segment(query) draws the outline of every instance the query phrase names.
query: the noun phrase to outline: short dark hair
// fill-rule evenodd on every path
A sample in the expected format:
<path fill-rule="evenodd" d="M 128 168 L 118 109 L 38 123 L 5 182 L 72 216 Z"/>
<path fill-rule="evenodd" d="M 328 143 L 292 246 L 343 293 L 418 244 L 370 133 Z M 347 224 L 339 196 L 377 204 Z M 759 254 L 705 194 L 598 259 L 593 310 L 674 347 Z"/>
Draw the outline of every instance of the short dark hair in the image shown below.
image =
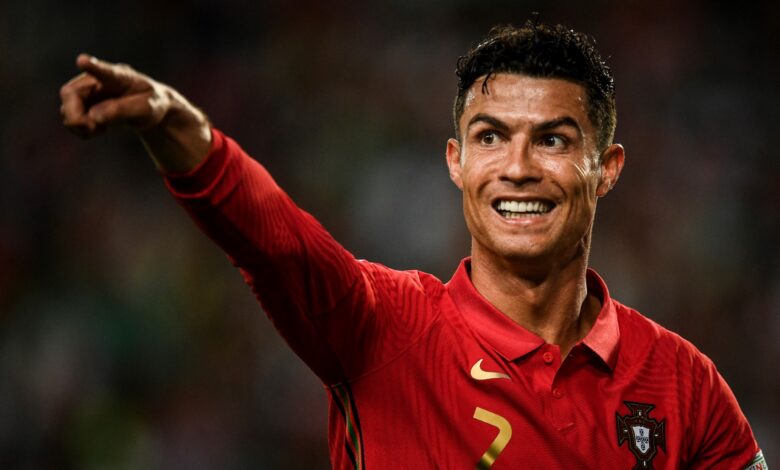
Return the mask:
<path fill-rule="evenodd" d="M 571 81 L 584 87 L 587 94 L 587 113 L 598 133 L 596 145 L 601 152 L 613 141 L 616 124 L 615 87 L 610 68 L 600 56 L 595 47 L 595 40 L 589 35 L 575 31 L 559 24 L 549 25 L 528 20 L 522 27 L 498 26 L 491 29 L 486 38 L 457 61 L 458 88 L 453 111 L 456 138 L 460 141 L 459 121 L 464 111 L 465 95 L 478 78 L 483 77 L 482 92 L 487 93 L 487 82 L 496 73 L 513 73 L 542 78 L 557 78 Z"/>

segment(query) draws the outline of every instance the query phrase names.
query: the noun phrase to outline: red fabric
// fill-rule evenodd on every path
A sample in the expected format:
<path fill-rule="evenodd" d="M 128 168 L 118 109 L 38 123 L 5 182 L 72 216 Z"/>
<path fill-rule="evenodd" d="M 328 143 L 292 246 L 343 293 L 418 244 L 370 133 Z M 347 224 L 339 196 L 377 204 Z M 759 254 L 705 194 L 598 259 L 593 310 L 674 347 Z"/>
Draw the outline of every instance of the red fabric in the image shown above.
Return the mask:
<path fill-rule="evenodd" d="M 759 450 L 753 435 L 732 394 L 710 360 L 688 342 L 612 299 L 603 281 L 592 271 L 588 272 L 588 286 L 604 303 L 594 328 L 563 362 L 557 349 L 502 315 L 475 290 L 469 279 L 469 259 L 465 260 L 447 285 L 428 274 L 415 271 L 399 272 L 375 263 L 355 260 L 308 214 L 296 207 L 260 164 L 248 157 L 236 143 L 215 130 L 211 154 L 199 167 L 186 174 L 167 177 L 168 186 L 199 226 L 226 251 L 290 346 L 326 384 L 330 401 L 329 437 L 332 465 L 337 469 L 474 469 L 496 438 L 511 435 L 490 469 L 594 468 L 629 469 L 639 465 L 628 440 L 619 443 L 622 422 L 638 412 L 664 426 L 655 428 L 653 468 L 745 468 Z M 471 375 L 474 368 L 494 375 L 478 380 Z"/>

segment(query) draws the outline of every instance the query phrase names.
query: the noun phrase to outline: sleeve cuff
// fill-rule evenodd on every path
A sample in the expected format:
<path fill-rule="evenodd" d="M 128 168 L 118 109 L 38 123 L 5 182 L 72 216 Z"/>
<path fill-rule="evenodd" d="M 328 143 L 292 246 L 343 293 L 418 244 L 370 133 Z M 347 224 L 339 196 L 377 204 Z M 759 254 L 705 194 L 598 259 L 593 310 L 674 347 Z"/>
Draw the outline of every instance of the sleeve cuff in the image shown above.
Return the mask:
<path fill-rule="evenodd" d="M 195 167 L 187 172 L 179 173 L 164 173 L 165 182 L 171 192 L 175 195 L 181 197 L 197 197 L 207 191 L 214 183 L 224 171 L 226 165 L 228 152 L 225 136 L 218 129 L 212 128 L 211 133 L 211 145 L 207 156 Z"/>

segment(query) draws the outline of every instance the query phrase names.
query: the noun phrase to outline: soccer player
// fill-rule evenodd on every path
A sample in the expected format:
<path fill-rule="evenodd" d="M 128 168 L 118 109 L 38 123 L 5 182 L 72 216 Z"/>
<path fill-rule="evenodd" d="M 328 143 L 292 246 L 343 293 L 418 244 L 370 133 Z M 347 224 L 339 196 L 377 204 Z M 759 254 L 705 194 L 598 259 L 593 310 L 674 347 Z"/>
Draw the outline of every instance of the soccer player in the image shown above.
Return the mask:
<path fill-rule="evenodd" d="M 615 186 L 624 165 L 624 148 L 613 142 L 616 119 L 613 76 L 588 36 L 560 26 L 529 23 L 520 28 L 500 27 L 458 61 L 458 84 L 454 110 L 455 137 L 446 144 L 446 160 L 452 181 L 462 191 L 464 215 L 472 238 L 471 252 L 447 284 L 421 271 L 399 271 L 353 257 L 280 189 L 262 165 L 245 154 L 238 144 L 211 126 L 204 114 L 171 88 L 127 67 L 80 54 L 76 64 L 84 71 L 61 89 L 63 123 L 77 134 L 89 137 L 118 122 L 135 129 L 162 173 L 172 194 L 237 266 L 286 341 L 327 386 L 329 397 L 329 442 L 332 467 L 339 469 L 503 469 L 518 468 L 671 469 L 686 468 L 764 469 L 767 465 L 734 396 L 710 360 L 688 342 L 613 299 L 602 279 L 587 266 L 596 204 Z"/>

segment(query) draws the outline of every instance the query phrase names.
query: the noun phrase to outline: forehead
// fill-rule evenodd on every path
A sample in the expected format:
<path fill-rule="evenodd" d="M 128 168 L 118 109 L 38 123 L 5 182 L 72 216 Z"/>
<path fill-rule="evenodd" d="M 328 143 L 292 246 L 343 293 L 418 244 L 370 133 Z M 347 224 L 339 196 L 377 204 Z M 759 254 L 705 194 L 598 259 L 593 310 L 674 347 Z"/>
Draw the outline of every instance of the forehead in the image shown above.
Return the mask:
<path fill-rule="evenodd" d="M 587 97 L 585 88 L 581 85 L 567 80 L 552 78 L 540 78 L 508 73 L 499 73 L 487 80 L 487 90 L 483 92 L 484 76 L 477 79 L 465 95 L 463 114 L 460 121 L 461 128 L 473 116 L 480 113 L 490 114 L 505 120 L 523 120 L 540 122 L 565 116 L 569 116 L 577 121 L 584 127 L 591 127 L 587 114 Z"/>

